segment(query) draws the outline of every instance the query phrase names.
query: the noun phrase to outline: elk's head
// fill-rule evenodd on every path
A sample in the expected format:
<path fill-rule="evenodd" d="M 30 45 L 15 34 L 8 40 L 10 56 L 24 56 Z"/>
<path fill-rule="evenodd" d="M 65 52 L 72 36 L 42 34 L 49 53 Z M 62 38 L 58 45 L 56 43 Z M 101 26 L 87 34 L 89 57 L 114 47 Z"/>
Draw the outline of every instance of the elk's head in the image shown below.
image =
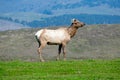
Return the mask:
<path fill-rule="evenodd" d="M 80 21 L 76 19 L 72 19 L 72 26 L 76 27 L 74 28 L 79 28 L 84 26 L 86 24 L 82 22 L 80 22 Z"/>

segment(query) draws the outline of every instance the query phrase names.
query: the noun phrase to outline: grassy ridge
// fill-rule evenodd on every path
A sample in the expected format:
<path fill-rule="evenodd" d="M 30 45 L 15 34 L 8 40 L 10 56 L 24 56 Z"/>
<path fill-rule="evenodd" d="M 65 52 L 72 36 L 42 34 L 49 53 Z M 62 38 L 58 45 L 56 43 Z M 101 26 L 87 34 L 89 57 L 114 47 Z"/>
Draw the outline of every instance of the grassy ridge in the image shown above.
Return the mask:
<path fill-rule="evenodd" d="M 0 62 L 0 79 L 3 80 L 116 80 L 120 79 L 120 75 L 119 77 L 120 71 L 120 66 L 119 68 L 120 63 L 120 59 L 116 59 L 112 60 L 87 60 L 65 61 L 52 61 L 43 63 L 37 62 L 28 62 L 18 61 Z"/>
<path fill-rule="evenodd" d="M 114 24 L 112 25 L 107 24 L 103 25 L 86 25 L 85 27 L 78 29 L 78 31 L 77 33 L 71 40 L 68 44 L 67 47 L 67 59 L 104 59 L 111 59 L 120 58 L 120 24 Z M 4 31 L 0 32 L 0 60 L 3 61 L 17 60 L 32 61 L 39 61 L 38 53 L 37 52 L 38 44 L 34 36 L 34 34 L 41 28 L 38 28 L 34 29 L 26 29 L 14 30 Z M 46 46 L 43 50 L 43 56 L 45 59 L 46 60 L 55 60 L 57 55 L 58 46 L 56 45 L 49 45 L 51 46 Z M 61 56 L 62 58 L 62 55 Z"/>

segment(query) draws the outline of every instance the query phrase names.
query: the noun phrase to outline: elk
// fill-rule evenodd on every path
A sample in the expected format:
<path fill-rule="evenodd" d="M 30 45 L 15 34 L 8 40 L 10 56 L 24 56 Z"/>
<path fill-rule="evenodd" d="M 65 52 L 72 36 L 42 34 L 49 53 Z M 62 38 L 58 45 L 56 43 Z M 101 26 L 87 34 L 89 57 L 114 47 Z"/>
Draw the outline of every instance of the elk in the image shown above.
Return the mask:
<path fill-rule="evenodd" d="M 70 27 L 59 28 L 54 30 L 52 29 L 42 29 L 38 31 L 37 32 L 35 35 L 36 39 L 39 44 L 38 51 L 39 57 L 41 62 L 44 62 L 44 60 L 41 54 L 42 54 L 42 49 L 47 45 L 45 44 L 50 45 L 59 45 L 58 50 L 57 60 L 61 59 L 60 58 L 61 50 L 63 50 L 63 56 L 65 61 L 66 59 L 66 49 L 65 49 L 67 44 L 76 33 L 78 29 L 79 28 L 84 26 L 85 24 L 84 23 L 79 21 L 80 20 L 74 19 L 72 19 L 72 23 L 71 23 Z"/>

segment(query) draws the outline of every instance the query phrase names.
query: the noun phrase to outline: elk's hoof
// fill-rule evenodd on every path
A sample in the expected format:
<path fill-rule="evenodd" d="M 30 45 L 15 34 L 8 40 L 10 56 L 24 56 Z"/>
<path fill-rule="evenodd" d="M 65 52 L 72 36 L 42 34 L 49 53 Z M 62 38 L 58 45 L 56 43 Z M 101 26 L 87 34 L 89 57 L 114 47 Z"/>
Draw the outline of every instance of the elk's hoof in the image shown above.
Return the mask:
<path fill-rule="evenodd" d="M 61 59 L 57 58 L 56 61 L 59 61 Z"/>
<path fill-rule="evenodd" d="M 45 60 L 40 60 L 41 62 L 45 62 Z"/>
<path fill-rule="evenodd" d="M 66 58 L 64 58 L 63 61 L 66 61 Z"/>

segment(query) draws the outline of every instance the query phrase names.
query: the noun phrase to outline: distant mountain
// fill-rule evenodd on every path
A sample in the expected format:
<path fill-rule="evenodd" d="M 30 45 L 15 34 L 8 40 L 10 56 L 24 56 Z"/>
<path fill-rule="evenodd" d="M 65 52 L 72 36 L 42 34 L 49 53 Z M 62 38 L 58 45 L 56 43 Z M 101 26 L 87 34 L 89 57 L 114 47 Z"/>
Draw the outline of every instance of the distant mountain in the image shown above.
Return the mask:
<path fill-rule="evenodd" d="M 119 12 L 120 14 L 120 4 L 119 6 L 120 0 L 68 0 L 70 1 L 66 0 L 0 0 L 0 13 L 6 13 L 23 12 L 30 12 L 41 13 L 51 15 L 66 14 L 66 13 L 69 14 L 83 13 L 92 14 L 103 14 L 116 15 L 120 15 Z"/>
<path fill-rule="evenodd" d="M 120 4 L 119 6 L 120 0 L 68 0 L 70 1 L 66 0 L 0 0 L 0 18 L 1 20 L 5 20 L 13 22 L 18 24 L 18 23 L 23 25 L 26 26 L 26 25 L 32 27 L 39 27 L 50 26 L 54 26 L 69 25 L 72 18 L 76 18 L 82 21 L 87 23 L 88 24 L 120 24 Z"/>

